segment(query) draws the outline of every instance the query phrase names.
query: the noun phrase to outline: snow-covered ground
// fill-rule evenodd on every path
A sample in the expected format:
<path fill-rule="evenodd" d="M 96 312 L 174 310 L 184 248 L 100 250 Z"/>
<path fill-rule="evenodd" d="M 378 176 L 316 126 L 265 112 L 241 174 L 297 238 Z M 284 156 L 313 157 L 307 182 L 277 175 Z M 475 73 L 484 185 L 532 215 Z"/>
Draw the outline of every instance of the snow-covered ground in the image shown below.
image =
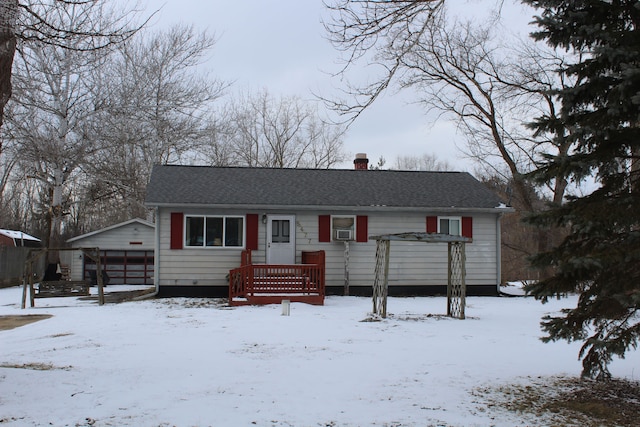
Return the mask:
<path fill-rule="evenodd" d="M 229 308 L 216 300 L 171 298 L 101 305 L 72 298 L 36 299 L 37 308 L 20 309 L 20 288 L 0 289 L 0 315 L 50 314 L 54 317 L 10 330 L 0 331 L 0 424 L 10 426 L 52 425 L 57 426 L 383 426 L 487 426 L 546 425 L 544 421 L 486 405 L 479 390 L 511 383 L 526 384 L 537 377 L 578 376 L 581 366 L 577 358 L 579 343 L 541 343 L 540 316 L 575 304 L 575 297 L 543 304 L 531 298 L 468 297 L 466 321 L 446 318 L 446 297 L 388 299 L 389 318 L 377 322 L 367 321 L 371 308 L 371 299 L 354 297 L 327 297 L 325 307 L 292 303 L 290 316 L 283 316 L 281 305 Z M 632 351 L 625 360 L 616 360 L 611 367 L 614 376 L 637 380 L 640 375 L 640 351 Z M 123 289 L 113 286 L 108 291 Z"/>

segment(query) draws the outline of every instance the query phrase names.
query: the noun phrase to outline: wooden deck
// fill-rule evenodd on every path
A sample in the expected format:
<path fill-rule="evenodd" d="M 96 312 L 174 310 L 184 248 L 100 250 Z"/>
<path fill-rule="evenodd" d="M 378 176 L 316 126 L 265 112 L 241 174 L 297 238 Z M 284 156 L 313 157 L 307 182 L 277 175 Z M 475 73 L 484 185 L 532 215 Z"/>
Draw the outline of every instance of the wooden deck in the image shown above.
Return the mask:
<path fill-rule="evenodd" d="M 324 272 L 324 251 L 303 253 L 302 259 L 306 264 L 281 265 L 251 264 L 250 255 L 243 254 L 242 262 L 247 264 L 230 271 L 229 302 L 230 306 L 249 305 L 278 304 L 285 300 L 293 302 L 302 302 L 317 305 L 323 305 L 325 293 Z"/>

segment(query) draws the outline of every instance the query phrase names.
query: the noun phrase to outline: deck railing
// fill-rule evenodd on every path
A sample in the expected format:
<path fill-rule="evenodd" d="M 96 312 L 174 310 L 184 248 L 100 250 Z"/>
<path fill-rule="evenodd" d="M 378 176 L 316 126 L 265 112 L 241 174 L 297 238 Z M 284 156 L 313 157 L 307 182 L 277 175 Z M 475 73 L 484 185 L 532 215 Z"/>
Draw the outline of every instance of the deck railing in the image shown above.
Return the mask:
<path fill-rule="evenodd" d="M 250 301 L 252 297 L 279 296 L 312 296 L 324 298 L 325 293 L 324 262 L 324 251 L 303 254 L 303 260 L 314 263 L 304 264 L 284 265 L 252 264 L 244 265 L 230 271 L 229 277 L 230 283 L 229 300 L 230 304 Z M 247 258 L 243 255 L 242 261 L 245 262 Z"/>

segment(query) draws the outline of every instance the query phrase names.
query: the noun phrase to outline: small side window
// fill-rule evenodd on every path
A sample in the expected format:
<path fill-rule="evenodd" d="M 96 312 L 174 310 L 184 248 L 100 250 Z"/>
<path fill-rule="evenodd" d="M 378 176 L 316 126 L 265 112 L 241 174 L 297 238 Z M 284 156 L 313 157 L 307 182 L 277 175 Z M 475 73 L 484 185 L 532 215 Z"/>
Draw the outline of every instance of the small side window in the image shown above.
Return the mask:
<path fill-rule="evenodd" d="M 461 235 L 461 217 L 438 217 L 438 233 L 459 236 Z"/>
<path fill-rule="evenodd" d="M 331 224 L 332 224 L 332 237 L 334 241 L 350 241 L 355 239 L 356 225 L 355 216 L 333 216 Z"/>

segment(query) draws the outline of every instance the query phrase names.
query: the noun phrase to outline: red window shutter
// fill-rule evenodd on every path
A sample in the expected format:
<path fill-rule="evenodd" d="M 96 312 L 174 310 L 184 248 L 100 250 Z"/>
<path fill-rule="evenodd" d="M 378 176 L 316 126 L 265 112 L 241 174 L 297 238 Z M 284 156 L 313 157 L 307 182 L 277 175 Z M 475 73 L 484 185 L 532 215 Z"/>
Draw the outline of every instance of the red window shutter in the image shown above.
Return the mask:
<path fill-rule="evenodd" d="M 426 219 L 426 229 L 427 233 L 437 233 L 437 221 L 438 221 L 436 216 L 427 216 Z"/>
<path fill-rule="evenodd" d="M 331 224 L 330 215 L 319 215 L 318 220 L 318 224 L 319 242 L 331 242 Z"/>
<path fill-rule="evenodd" d="M 462 217 L 462 236 L 470 238 L 473 238 L 473 218 L 471 217 Z"/>
<path fill-rule="evenodd" d="M 356 216 L 356 242 L 368 242 L 368 216 Z"/>
<path fill-rule="evenodd" d="M 258 214 L 246 214 L 246 249 L 257 250 L 258 248 L 258 235 L 259 219 Z"/>
<path fill-rule="evenodd" d="M 183 249 L 183 224 L 184 214 L 181 212 L 172 212 L 170 218 L 170 249 Z"/>

